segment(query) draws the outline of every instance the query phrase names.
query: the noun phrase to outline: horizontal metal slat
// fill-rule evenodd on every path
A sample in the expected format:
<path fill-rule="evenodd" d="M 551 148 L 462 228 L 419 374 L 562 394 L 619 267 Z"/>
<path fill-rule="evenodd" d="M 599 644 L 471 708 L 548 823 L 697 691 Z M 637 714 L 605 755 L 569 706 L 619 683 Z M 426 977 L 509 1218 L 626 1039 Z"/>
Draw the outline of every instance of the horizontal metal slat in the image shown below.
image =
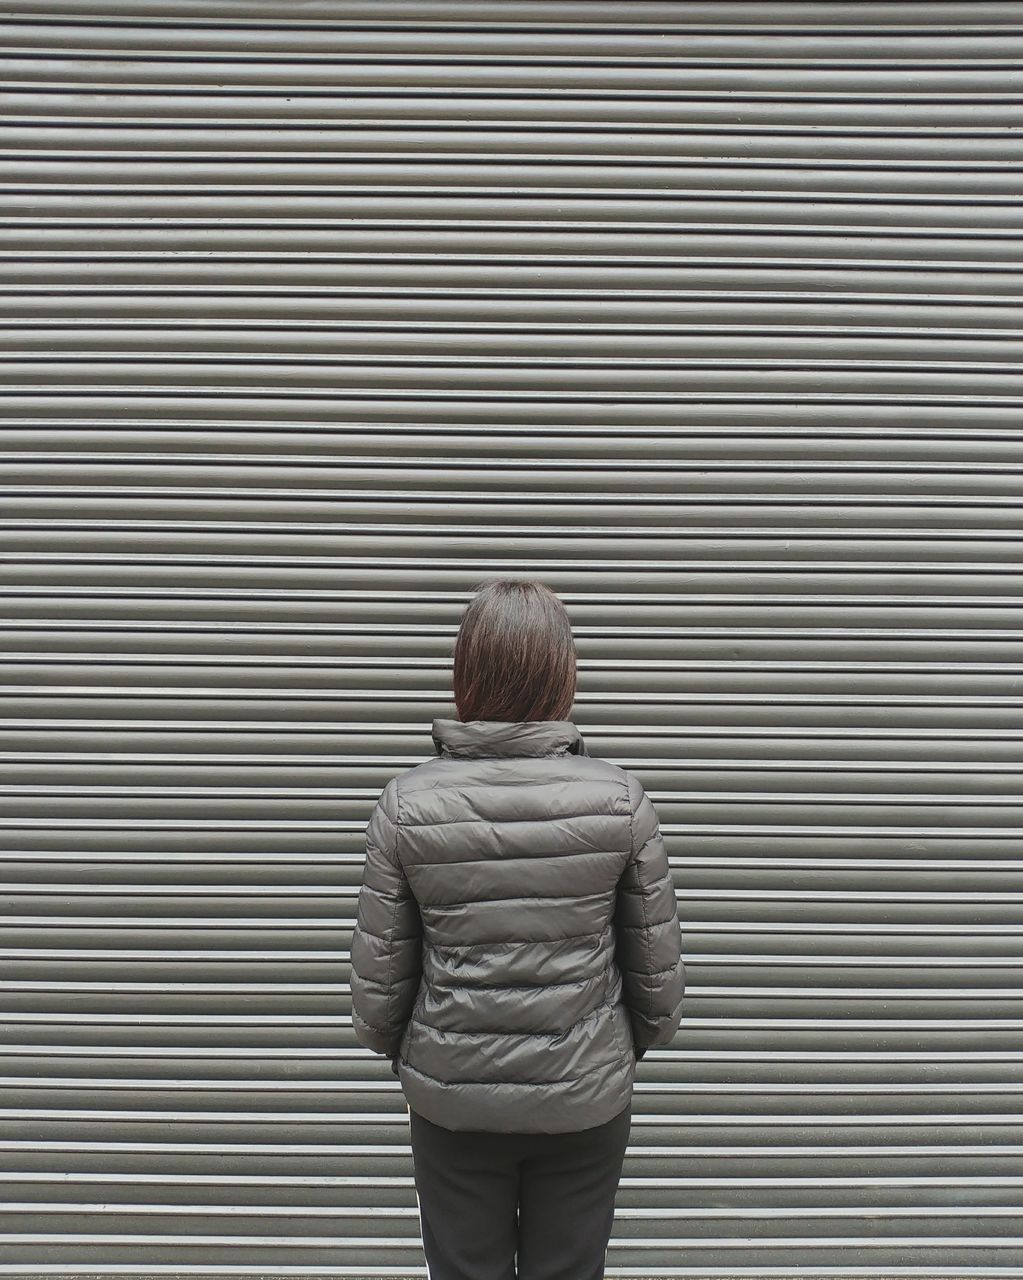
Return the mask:
<path fill-rule="evenodd" d="M 12 0 L 6 13 L 42 24 L 65 21 L 72 17 L 98 25 L 125 20 L 134 25 L 168 21 L 197 28 L 209 25 L 242 27 L 268 21 L 276 28 L 291 30 L 307 26 L 365 24 L 375 29 L 400 28 L 411 22 L 424 26 L 465 23 L 471 27 L 536 29 L 610 26 L 620 30 L 623 14 L 620 4 L 589 0 L 583 9 L 576 0 L 391 0 L 384 11 L 377 3 L 354 0 L 306 0 L 301 12 L 283 14 L 275 0 L 231 0 L 231 4 L 212 4 L 204 0 L 61 0 L 58 12 L 48 0 Z M 942 32 L 946 25 L 948 6 L 928 0 L 868 0 L 851 10 L 848 4 L 811 0 L 764 5 L 757 0 L 714 0 L 702 3 L 686 0 L 635 0 L 628 9 L 631 28 L 685 30 L 702 25 L 718 30 L 733 28 L 746 35 L 810 23 L 826 30 L 875 28 Z M 1019 26 L 1017 5 L 1006 0 L 976 0 L 956 30 L 981 30 L 988 26 Z"/>

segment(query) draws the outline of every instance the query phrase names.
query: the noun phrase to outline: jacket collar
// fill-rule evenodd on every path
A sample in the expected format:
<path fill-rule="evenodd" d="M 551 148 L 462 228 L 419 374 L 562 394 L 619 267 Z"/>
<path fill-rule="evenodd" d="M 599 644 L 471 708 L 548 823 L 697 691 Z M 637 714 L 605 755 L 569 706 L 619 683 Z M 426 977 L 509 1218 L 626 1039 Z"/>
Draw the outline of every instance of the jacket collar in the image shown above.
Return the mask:
<path fill-rule="evenodd" d="M 479 758 L 483 757 L 548 756 L 572 754 L 588 755 L 580 730 L 570 720 L 548 720 L 513 722 L 479 720 L 464 722 L 455 719 L 435 718 L 432 725 L 432 737 L 438 755 L 445 757 Z"/>

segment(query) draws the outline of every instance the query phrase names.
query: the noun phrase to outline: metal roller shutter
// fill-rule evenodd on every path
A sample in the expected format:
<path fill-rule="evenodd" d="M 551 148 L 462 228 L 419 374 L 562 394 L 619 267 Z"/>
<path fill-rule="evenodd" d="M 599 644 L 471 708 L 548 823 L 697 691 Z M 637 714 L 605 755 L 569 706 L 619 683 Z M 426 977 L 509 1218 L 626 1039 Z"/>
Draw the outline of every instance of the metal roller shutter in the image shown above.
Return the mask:
<path fill-rule="evenodd" d="M 569 603 L 581 649 L 578 720 L 590 749 L 635 769 L 657 803 L 677 877 L 691 995 L 676 1045 L 644 1060 L 609 1264 L 609 1276 L 1023 1276 L 1021 736 L 1021 209 L 1023 8 L 1017 3 L 409 3 L 12 0 L 3 24 L 0 303 L 3 405 L 3 856 L 0 1275 L 425 1276 L 403 1101 L 389 1067 L 353 1041 L 347 966 L 367 815 L 388 777 L 430 754 L 430 718 L 449 713 L 449 647 L 471 589 L 491 574 L 542 576 Z"/>

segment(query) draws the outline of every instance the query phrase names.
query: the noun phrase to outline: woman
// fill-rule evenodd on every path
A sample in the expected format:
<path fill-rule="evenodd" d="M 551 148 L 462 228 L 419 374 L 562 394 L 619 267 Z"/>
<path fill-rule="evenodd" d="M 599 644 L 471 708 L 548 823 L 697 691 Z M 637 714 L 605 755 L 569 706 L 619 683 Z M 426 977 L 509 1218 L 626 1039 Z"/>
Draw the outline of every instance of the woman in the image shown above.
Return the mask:
<path fill-rule="evenodd" d="M 656 814 L 638 779 L 614 763 L 590 756 L 569 714 L 576 694 L 576 649 L 562 601 L 538 581 L 491 580 L 465 610 L 454 650 L 454 698 L 459 718 L 433 720 L 435 756 L 387 782 L 366 829 L 367 855 L 351 949 L 352 1027 L 361 1045 L 391 1058 L 408 1106 L 417 1197 L 429 1280 L 599 1280 L 603 1275 L 629 1129 L 636 1062 L 649 1047 L 669 1044 L 680 1024 L 685 977 L 676 897 Z"/>

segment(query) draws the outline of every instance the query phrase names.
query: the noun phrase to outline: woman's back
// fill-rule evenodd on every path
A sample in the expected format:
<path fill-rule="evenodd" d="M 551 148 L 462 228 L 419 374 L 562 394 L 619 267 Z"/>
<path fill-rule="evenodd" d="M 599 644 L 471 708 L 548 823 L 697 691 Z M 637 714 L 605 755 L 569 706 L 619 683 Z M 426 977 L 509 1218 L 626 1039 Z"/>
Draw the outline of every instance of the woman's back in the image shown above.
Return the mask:
<path fill-rule="evenodd" d="M 532 1133 L 567 1132 L 603 1124 L 631 1102 L 637 1050 L 669 1042 L 679 1026 L 685 981 L 676 899 L 655 812 L 636 777 L 609 761 L 591 757 L 571 720 L 507 721 L 434 720 L 433 737 L 438 755 L 388 782 L 367 828 L 367 862 L 352 949 L 353 1023 L 360 1043 L 397 1058 L 401 1084 L 410 1108 L 447 1129 Z"/>

